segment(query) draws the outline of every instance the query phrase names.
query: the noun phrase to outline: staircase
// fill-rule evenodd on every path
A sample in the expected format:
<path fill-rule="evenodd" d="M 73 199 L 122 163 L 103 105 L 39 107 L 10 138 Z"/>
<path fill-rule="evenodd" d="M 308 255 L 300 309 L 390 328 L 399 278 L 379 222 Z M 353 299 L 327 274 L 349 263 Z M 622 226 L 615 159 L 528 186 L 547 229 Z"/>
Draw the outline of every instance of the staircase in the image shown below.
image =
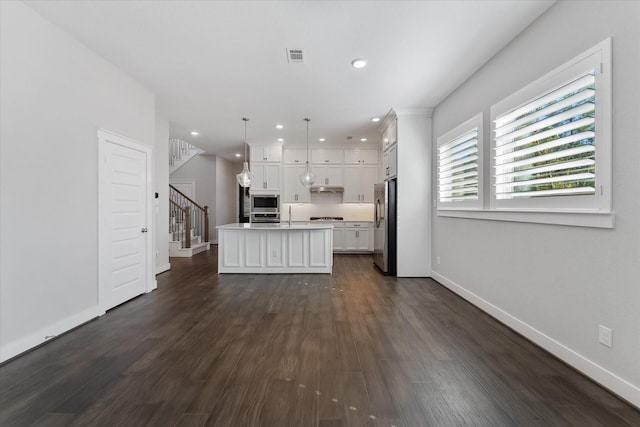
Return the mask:
<path fill-rule="evenodd" d="M 169 139 L 169 173 L 171 174 L 190 160 L 197 155 L 205 152 L 198 147 L 180 139 Z"/>
<path fill-rule="evenodd" d="M 202 207 L 171 185 L 169 185 L 169 196 L 170 200 L 169 213 L 169 257 L 190 257 L 196 254 L 210 249 L 209 235 L 208 206 Z"/>

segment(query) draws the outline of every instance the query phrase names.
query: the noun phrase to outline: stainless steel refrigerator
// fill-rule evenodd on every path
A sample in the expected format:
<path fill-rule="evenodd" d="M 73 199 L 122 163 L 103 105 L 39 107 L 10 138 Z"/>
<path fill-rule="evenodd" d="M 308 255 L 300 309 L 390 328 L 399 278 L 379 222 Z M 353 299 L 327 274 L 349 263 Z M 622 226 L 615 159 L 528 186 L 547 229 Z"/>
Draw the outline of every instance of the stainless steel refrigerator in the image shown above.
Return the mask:
<path fill-rule="evenodd" d="M 397 195 L 396 197 L 397 179 L 392 179 L 379 184 L 375 184 L 374 191 L 374 264 L 386 275 L 396 276 L 397 272 L 396 232 L 397 228 L 396 223 Z"/>

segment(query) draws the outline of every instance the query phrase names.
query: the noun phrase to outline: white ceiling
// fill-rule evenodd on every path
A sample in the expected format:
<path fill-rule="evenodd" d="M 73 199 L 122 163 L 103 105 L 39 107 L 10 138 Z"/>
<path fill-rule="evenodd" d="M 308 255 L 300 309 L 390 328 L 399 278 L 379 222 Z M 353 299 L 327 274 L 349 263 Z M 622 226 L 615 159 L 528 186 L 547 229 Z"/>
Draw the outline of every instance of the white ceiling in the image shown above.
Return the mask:
<path fill-rule="evenodd" d="M 156 94 L 158 109 L 171 121 L 171 135 L 192 142 L 210 153 L 230 158 L 242 150 L 243 132 L 242 117 L 248 117 L 248 142 L 272 143 L 280 136 L 289 144 L 304 144 L 306 140 L 304 117 L 310 117 L 310 143 L 317 144 L 318 137 L 325 137 L 328 143 L 345 144 L 349 135 L 356 141 L 365 136 L 371 145 L 379 142 L 378 125 L 369 120 L 375 116 L 383 117 L 392 108 L 434 107 L 445 97 L 553 4 L 554 0 L 449 1 L 70 1 L 27 1 L 34 9 Z M 305 48 L 306 63 L 288 64 L 285 48 Z M 358 70 L 349 65 L 357 57 L 368 59 L 368 67 Z M 200 131 L 199 137 L 190 136 L 190 130 Z M 285 125 L 283 130 L 274 129 L 277 122 Z"/>

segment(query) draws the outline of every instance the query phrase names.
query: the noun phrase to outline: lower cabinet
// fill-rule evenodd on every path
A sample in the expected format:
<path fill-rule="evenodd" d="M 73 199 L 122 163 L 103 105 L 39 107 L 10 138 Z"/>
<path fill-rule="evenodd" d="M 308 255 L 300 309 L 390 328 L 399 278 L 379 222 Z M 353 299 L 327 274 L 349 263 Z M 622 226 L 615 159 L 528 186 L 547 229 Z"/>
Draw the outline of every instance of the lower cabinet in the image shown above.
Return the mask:
<path fill-rule="evenodd" d="M 368 252 L 372 251 L 372 239 L 371 235 L 372 231 L 371 223 L 367 222 L 346 222 L 338 227 L 334 226 L 334 252 L 343 252 L 347 253 L 356 252 Z"/>
<path fill-rule="evenodd" d="M 336 252 L 340 251 L 344 251 L 345 233 L 345 229 L 341 226 L 337 226 L 339 227 L 334 226 L 333 233 L 333 251 Z"/>

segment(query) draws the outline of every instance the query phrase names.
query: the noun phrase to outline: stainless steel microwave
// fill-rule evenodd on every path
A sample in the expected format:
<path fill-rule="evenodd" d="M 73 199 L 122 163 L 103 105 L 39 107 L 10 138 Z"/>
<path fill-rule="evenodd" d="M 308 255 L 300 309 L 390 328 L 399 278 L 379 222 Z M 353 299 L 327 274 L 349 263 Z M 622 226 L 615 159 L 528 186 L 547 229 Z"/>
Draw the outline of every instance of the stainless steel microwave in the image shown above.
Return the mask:
<path fill-rule="evenodd" d="M 251 196 L 251 213 L 268 213 L 272 212 L 279 213 L 280 209 L 280 196 L 275 194 L 256 194 Z"/>

